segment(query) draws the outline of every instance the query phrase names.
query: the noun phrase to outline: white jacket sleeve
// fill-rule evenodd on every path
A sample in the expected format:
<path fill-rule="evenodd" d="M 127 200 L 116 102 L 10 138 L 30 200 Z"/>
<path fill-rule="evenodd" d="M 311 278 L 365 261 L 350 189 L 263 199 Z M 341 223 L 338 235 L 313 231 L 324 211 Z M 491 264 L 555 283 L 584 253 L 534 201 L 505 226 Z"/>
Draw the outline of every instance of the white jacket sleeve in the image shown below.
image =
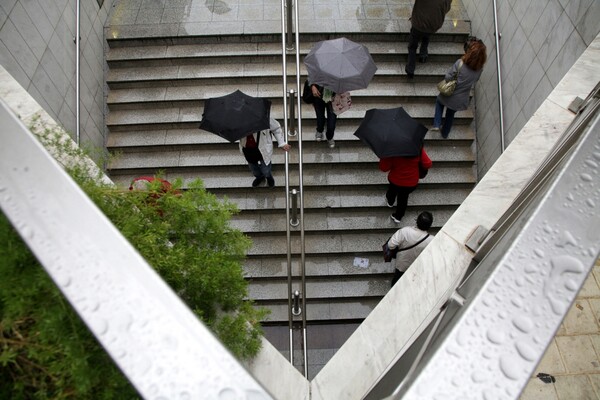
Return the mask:
<path fill-rule="evenodd" d="M 286 141 L 283 135 L 280 123 L 276 120 L 274 118 L 270 118 L 270 130 L 273 135 L 274 135 L 279 147 L 285 146 L 286 142 Z"/>

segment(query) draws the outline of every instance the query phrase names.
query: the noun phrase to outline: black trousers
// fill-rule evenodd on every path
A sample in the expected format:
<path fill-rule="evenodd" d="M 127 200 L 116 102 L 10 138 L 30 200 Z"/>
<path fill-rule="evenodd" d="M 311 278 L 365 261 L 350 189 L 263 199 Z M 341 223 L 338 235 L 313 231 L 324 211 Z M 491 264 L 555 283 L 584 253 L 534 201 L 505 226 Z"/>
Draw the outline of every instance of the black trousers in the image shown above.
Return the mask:
<path fill-rule="evenodd" d="M 430 34 L 428 33 L 422 32 L 414 28 L 411 28 L 409 36 L 408 51 L 408 59 L 407 64 L 405 69 L 408 74 L 414 74 L 416 61 L 416 52 L 420 42 L 421 42 L 420 53 L 421 56 L 428 56 L 428 47 Z"/>
<path fill-rule="evenodd" d="M 393 183 L 389 182 L 388 189 L 386 193 L 386 197 L 389 204 L 393 204 L 397 199 L 396 211 L 394 215 L 396 219 L 400 220 L 404 216 L 407 206 L 409 194 L 415 190 L 417 186 L 410 187 L 398 186 L 394 185 Z"/>

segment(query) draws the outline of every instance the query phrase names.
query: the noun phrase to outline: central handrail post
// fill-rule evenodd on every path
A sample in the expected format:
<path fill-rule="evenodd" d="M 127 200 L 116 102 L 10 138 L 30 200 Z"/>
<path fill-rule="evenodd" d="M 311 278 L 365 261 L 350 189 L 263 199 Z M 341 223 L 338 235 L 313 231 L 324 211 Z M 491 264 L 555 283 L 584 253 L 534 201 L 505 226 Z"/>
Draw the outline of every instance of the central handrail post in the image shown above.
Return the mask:
<path fill-rule="evenodd" d="M 294 50 L 293 33 L 292 11 L 293 7 L 293 0 L 286 0 L 285 8 L 287 9 L 286 18 L 287 23 L 286 24 L 287 29 L 283 32 L 287 32 L 286 37 L 287 37 L 286 46 L 286 50 L 290 51 Z"/>
<path fill-rule="evenodd" d="M 307 326 L 306 322 L 307 314 L 306 300 L 307 296 L 306 283 L 305 252 L 305 238 L 304 215 L 304 201 L 303 178 L 303 159 L 302 136 L 302 121 L 301 96 L 296 96 L 296 101 L 298 113 L 298 159 L 300 214 L 300 251 L 301 257 L 300 266 L 301 276 L 302 310 L 303 339 L 304 375 L 308 380 L 308 356 L 306 342 L 307 344 Z M 300 67 L 301 63 L 299 49 L 299 22 L 298 3 L 297 0 L 294 4 L 295 39 L 296 75 L 296 93 L 300 93 L 301 84 L 300 79 Z"/>
<path fill-rule="evenodd" d="M 289 131 L 288 126 L 287 109 L 288 105 L 287 86 L 287 57 L 286 34 L 286 7 L 285 0 L 281 0 L 281 20 L 282 36 L 281 40 L 282 52 L 282 72 L 283 94 L 284 130 L 286 136 Z M 289 349 L 289 360 L 293 366 L 293 328 L 292 301 L 292 272 L 291 249 L 291 236 L 290 225 L 286 223 L 287 263 L 288 304 Z M 285 152 L 285 196 L 286 220 L 290 221 L 290 204 L 289 163 L 289 152 Z M 287 8 L 289 14 L 292 8 Z"/>
<path fill-rule="evenodd" d="M 290 89 L 288 93 L 289 93 L 289 110 L 288 114 L 289 124 L 288 129 L 289 127 L 288 135 L 293 137 L 297 135 L 295 120 L 296 120 L 295 113 L 295 97 L 296 93 L 294 89 Z"/>
<path fill-rule="evenodd" d="M 298 192 L 296 189 L 292 189 L 291 192 L 291 214 L 290 225 L 296 228 L 299 224 L 298 215 L 298 207 L 297 202 L 298 204 Z"/>

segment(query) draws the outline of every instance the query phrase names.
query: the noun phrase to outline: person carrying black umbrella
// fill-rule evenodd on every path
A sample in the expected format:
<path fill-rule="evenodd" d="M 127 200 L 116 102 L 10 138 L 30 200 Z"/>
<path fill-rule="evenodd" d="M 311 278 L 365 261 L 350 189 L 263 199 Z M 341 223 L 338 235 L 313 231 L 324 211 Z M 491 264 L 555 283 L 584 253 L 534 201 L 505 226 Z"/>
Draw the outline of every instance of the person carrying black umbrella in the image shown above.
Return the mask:
<path fill-rule="evenodd" d="M 273 152 L 273 144 L 272 135 L 274 135 L 279 147 L 285 151 L 287 151 L 292 147 L 285 141 L 280 124 L 274 118 L 270 118 L 270 128 L 254 132 L 249 132 L 247 136 L 240 139 L 239 144 L 240 150 L 247 160 L 250 170 L 255 177 L 251 187 L 258 187 L 266 180 L 269 187 L 274 187 L 275 183 L 272 174 L 272 165 L 271 161 Z"/>
<path fill-rule="evenodd" d="M 388 172 L 388 179 L 389 185 L 385 196 L 387 206 L 393 208 L 394 203 L 397 201 L 396 212 L 391 215 L 391 219 L 396 223 L 400 223 L 405 213 L 407 206 L 409 194 L 415 190 L 419 181 L 419 164 L 423 168 L 427 170 L 432 167 L 432 161 L 422 147 L 420 155 L 412 157 L 389 157 L 381 158 L 379 162 L 379 169 L 384 172 Z"/>

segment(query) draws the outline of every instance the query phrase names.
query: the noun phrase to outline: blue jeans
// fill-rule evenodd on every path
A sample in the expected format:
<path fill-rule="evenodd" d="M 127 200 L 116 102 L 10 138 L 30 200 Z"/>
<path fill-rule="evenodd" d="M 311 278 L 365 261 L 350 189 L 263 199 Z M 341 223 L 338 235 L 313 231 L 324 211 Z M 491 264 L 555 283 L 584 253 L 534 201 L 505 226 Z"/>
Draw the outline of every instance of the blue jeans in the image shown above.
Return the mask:
<path fill-rule="evenodd" d="M 250 169 L 253 174 L 256 178 L 271 178 L 272 176 L 272 162 L 267 165 L 263 162 L 262 161 L 258 163 L 248 163 Z"/>
<path fill-rule="evenodd" d="M 336 126 L 337 115 L 333 111 L 332 102 L 325 103 L 321 98 L 315 98 L 313 105 L 315 110 L 317 122 L 317 126 L 316 130 L 322 133 L 325 127 L 325 122 L 327 122 L 326 139 L 329 140 L 333 139 Z M 327 117 L 324 116 L 327 111 Z"/>
<path fill-rule="evenodd" d="M 446 107 L 441 103 L 436 99 L 435 111 L 434 120 L 433 126 L 440 128 L 442 137 L 447 138 L 452 127 L 453 122 L 456 111 Z M 443 126 L 442 125 L 442 117 L 444 110 L 446 108 L 445 119 Z"/>

